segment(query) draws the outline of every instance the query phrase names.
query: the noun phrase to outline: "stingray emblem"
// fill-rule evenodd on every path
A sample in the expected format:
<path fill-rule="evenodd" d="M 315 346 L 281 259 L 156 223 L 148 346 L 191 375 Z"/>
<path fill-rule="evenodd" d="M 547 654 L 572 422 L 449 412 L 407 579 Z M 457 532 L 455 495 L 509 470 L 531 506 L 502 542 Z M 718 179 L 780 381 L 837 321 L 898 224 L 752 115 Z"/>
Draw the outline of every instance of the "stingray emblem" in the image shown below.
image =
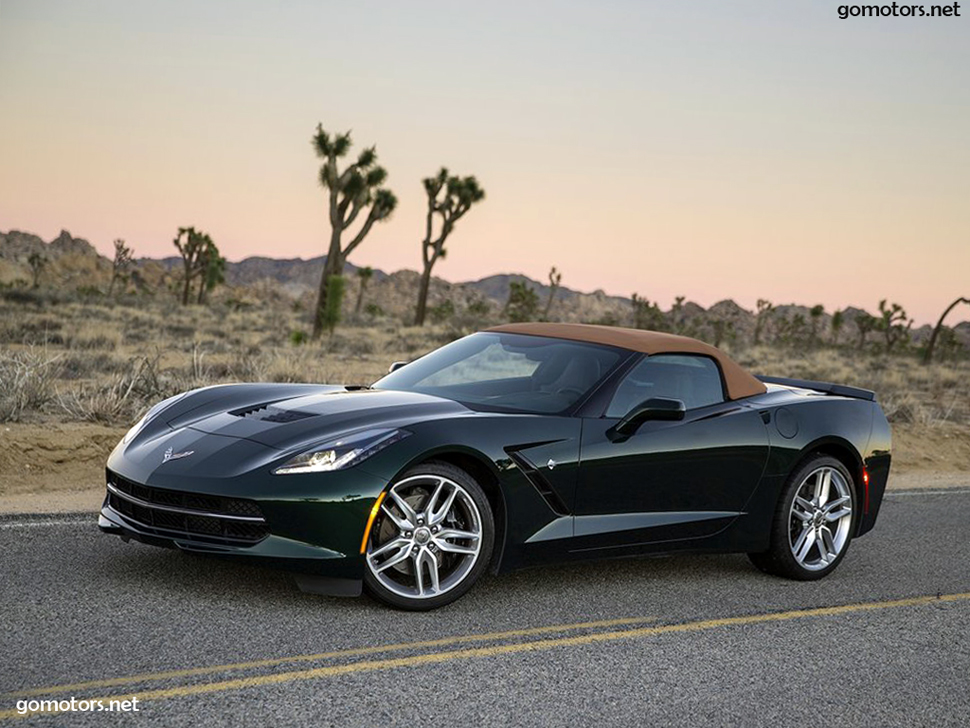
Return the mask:
<path fill-rule="evenodd" d="M 163 463 L 172 460 L 182 459 L 191 455 L 195 452 L 193 451 L 187 451 L 176 453 L 172 450 L 174 449 L 170 447 L 164 452 L 163 459 Z"/>

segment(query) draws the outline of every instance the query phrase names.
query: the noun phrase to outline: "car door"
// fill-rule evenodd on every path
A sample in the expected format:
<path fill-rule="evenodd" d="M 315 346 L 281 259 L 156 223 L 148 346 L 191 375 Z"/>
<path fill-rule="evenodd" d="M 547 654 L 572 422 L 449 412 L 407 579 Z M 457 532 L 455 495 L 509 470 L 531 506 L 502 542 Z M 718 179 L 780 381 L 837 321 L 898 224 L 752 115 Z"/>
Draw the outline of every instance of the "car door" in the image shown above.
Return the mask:
<path fill-rule="evenodd" d="M 620 383 L 602 417 L 584 417 L 581 441 L 581 462 L 575 507 L 575 533 L 578 548 L 629 546 L 704 537 L 718 532 L 742 513 L 764 470 L 769 450 L 767 430 L 758 411 L 739 402 L 725 401 L 723 381 L 717 363 L 709 357 L 690 355 L 662 355 L 643 358 Z M 633 406 L 656 396 L 682 400 L 687 411 L 680 421 L 645 421 L 633 435 L 611 438 L 611 430 Z"/>

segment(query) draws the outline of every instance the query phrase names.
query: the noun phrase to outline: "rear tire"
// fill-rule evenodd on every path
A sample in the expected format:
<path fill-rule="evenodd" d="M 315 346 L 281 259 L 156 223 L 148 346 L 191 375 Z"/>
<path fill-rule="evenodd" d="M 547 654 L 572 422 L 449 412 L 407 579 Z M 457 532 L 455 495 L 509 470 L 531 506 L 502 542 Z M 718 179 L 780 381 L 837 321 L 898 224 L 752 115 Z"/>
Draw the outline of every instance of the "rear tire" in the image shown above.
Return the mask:
<path fill-rule="evenodd" d="M 748 554 L 753 564 L 762 571 L 778 576 L 803 581 L 820 579 L 832 572 L 844 557 L 849 547 L 856 524 L 857 502 L 855 483 L 853 477 L 841 462 L 827 455 L 815 454 L 809 458 L 792 473 L 784 487 L 772 522 L 770 547 L 766 552 Z"/>
<path fill-rule="evenodd" d="M 413 611 L 431 610 L 453 602 L 469 591 L 488 567 L 493 550 L 495 529 L 493 515 L 487 497 L 476 481 L 464 471 L 448 463 L 429 461 L 407 471 L 390 486 L 369 534 L 365 552 L 364 587 L 374 598 L 396 608 Z"/>

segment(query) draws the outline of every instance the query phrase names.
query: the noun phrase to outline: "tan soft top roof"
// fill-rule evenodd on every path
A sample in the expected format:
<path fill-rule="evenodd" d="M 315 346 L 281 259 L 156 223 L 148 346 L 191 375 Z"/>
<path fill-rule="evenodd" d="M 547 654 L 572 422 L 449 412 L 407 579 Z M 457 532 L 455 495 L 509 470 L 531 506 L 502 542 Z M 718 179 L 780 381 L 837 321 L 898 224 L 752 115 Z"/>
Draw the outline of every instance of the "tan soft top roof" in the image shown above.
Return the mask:
<path fill-rule="evenodd" d="M 765 385 L 743 369 L 719 349 L 694 339 L 677 335 L 643 330 L 599 325 L 563 323 L 520 323 L 499 325 L 486 330 L 490 331 L 539 336 L 606 345 L 649 354 L 672 354 L 676 353 L 699 354 L 711 357 L 719 364 L 726 385 L 728 398 L 734 400 L 766 392 Z"/>

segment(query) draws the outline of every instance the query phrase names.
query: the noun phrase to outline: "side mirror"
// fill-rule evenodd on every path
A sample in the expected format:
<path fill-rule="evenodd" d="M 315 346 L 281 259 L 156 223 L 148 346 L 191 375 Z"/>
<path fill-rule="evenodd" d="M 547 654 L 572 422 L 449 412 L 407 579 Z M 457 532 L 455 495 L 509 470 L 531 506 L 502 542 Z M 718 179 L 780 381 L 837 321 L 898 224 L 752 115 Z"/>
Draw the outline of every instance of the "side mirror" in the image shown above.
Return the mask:
<path fill-rule="evenodd" d="M 390 366 L 387 373 L 392 373 L 396 371 L 404 366 L 410 362 L 404 361 L 394 361 Z"/>
<path fill-rule="evenodd" d="M 635 433 L 643 423 L 650 420 L 671 421 L 678 421 L 684 419 L 686 412 L 685 403 L 681 400 L 669 398 L 658 397 L 649 399 L 635 406 L 614 426 L 607 433 L 611 439 L 623 439 Z"/>

